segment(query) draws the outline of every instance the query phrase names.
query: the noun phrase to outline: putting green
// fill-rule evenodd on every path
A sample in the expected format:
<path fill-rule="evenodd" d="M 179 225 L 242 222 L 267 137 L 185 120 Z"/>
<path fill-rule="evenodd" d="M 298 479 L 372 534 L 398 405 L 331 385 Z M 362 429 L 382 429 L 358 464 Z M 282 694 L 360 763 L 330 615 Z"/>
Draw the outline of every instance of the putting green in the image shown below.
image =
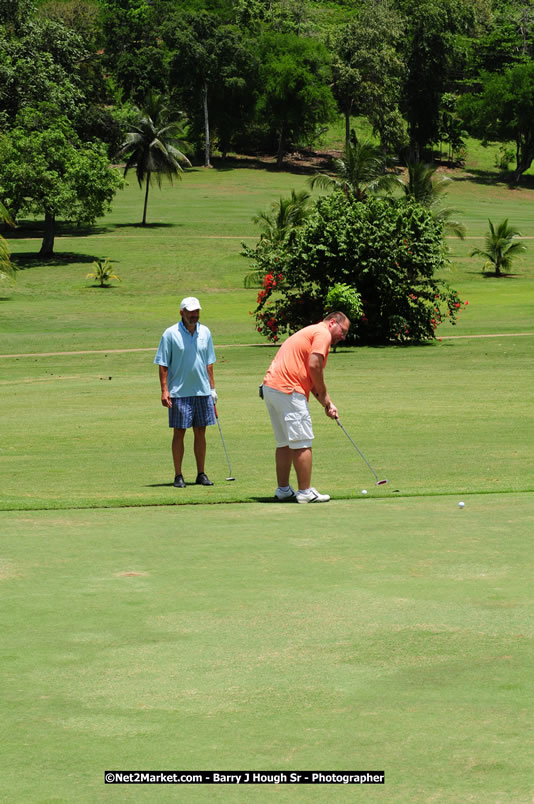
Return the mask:
<path fill-rule="evenodd" d="M 454 497 L 379 499 L 368 497 L 316 506 L 247 504 L 227 506 L 3 513 L 2 577 L 5 669 L 2 718 L 5 728 L 3 790 L 7 801 L 107 801 L 111 799 L 264 801 L 268 788 L 189 788 L 136 786 L 135 792 L 103 785 L 105 769 L 268 770 L 385 769 L 387 785 L 365 793 L 388 802 L 526 802 L 531 791 L 532 753 L 526 735 L 534 715 L 527 693 L 532 663 L 532 534 L 534 526 L 533 493 L 472 495 L 460 510 Z M 355 791 L 329 787 L 277 787 L 280 801 L 352 800 Z"/>

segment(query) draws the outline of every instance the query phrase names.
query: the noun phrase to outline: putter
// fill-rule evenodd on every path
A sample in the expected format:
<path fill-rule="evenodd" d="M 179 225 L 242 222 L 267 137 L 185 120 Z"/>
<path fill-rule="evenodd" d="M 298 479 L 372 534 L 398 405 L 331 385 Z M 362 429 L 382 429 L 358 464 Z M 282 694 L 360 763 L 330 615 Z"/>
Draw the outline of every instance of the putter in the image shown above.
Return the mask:
<path fill-rule="evenodd" d="M 223 435 L 217 411 L 216 405 L 214 403 L 214 409 L 217 422 L 222 442 L 228 465 L 229 471 L 229 475 L 226 479 L 226 481 L 235 481 L 235 478 L 232 473 L 230 462 Z"/>
<path fill-rule="evenodd" d="M 367 460 L 357 445 L 353 440 L 342 424 L 338 417 L 336 421 L 358 452 L 361 457 L 367 465 L 372 472 L 375 477 L 376 481 L 375 485 L 380 486 L 384 485 L 388 483 L 388 479 L 380 479 L 375 471 L 371 465 Z"/>

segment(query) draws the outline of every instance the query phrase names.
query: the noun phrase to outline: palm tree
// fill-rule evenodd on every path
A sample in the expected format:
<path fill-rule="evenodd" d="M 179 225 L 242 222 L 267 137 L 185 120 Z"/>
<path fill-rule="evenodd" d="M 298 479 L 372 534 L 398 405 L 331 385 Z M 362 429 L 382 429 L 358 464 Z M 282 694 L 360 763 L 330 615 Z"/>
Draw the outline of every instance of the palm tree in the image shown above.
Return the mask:
<path fill-rule="evenodd" d="M 310 181 L 311 186 L 326 190 L 339 189 L 356 200 L 364 202 L 369 194 L 389 190 L 395 182 L 395 176 L 386 172 L 387 161 L 380 147 L 369 142 L 357 142 L 353 134 L 350 142 L 345 146 L 343 157 L 333 160 L 334 176 L 318 172 Z"/>
<path fill-rule="evenodd" d="M 271 206 L 271 212 L 262 212 L 253 217 L 253 221 L 261 226 L 260 240 L 270 244 L 277 243 L 293 235 L 294 229 L 302 224 L 308 215 L 307 205 L 310 197 L 309 193 L 305 191 L 296 192 L 292 189 L 290 198 L 281 198 Z"/>
<path fill-rule="evenodd" d="M 150 92 L 147 96 L 144 106 L 144 110 L 139 112 L 138 124 L 132 127 L 119 151 L 119 156 L 128 155 L 124 171 L 124 176 L 134 165 L 140 188 L 146 182 L 143 217 L 142 224 L 146 225 L 146 215 L 150 183 L 154 177 L 160 187 L 162 176 L 166 176 L 172 184 L 173 177 L 181 178 L 182 164 L 191 166 L 190 161 L 178 147 L 180 143 L 179 138 L 183 133 L 181 120 L 168 120 L 168 111 L 160 94 Z"/>
<path fill-rule="evenodd" d="M 278 244 L 291 242 L 294 238 L 297 230 L 303 223 L 309 214 L 308 203 L 311 195 L 305 191 L 296 192 L 292 189 L 290 198 L 280 198 L 278 202 L 274 202 L 271 206 L 271 211 L 259 213 L 253 217 L 253 222 L 261 226 L 260 241 L 257 248 Z M 249 288 L 261 285 L 264 275 L 263 269 L 258 269 L 247 274 L 244 279 L 244 286 Z"/>
<path fill-rule="evenodd" d="M 113 280 L 120 281 L 120 277 L 113 272 L 113 267 L 109 258 L 104 259 L 106 260 L 97 260 L 93 262 L 94 271 L 87 274 L 85 278 L 93 278 L 99 283 L 100 287 L 105 288 L 109 287 L 109 282 Z"/>
<path fill-rule="evenodd" d="M 471 256 L 480 255 L 488 258 L 483 270 L 492 265 L 496 276 L 501 276 L 503 272 L 508 272 L 515 256 L 521 251 L 525 251 L 525 246 L 515 238 L 520 237 L 520 232 L 514 227 L 508 225 L 508 219 L 506 219 L 495 228 L 491 220 L 488 220 L 490 230 L 486 235 L 485 244 L 487 249 L 483 250 L 476 248 L 471 252 Z"/>
<path fill-rule="evenodd" d="M 396 181 L 403 191 L 406 198 L 410 198 L 418 202 L 431 211 L 435 219 L 442 222 L 446 231 L 463 239 L 465 235 L 465 227 L 458 221 L 450 219 L 452 215 L 458 212 L 452 208 L 440 206 L 451 179 L 445 176 L 436 176 L 437 166 L 429 165 L 422 162 L 409 162 L 407 180 L 397 177 Z"/>

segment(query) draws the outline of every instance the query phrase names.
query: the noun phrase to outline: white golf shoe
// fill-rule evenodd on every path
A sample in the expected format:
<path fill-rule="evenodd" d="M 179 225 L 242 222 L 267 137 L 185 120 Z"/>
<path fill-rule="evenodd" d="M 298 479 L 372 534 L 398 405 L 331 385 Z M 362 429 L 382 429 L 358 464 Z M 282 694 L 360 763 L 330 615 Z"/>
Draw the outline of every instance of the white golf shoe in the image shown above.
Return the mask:
<path fill-rule="evenodd" d="M 306 491 L 302 491 L 298 490 L 296 493 L 296 499 L 297 503 L 321 503 L 330 501 L 330 495 L 321 494 L 314 488 L 312 487 Z"/>
<path fill-rule="evenodd" d="M 275 498 L 279 501 L 290 501 L 295 499 L 296 494 L 293 488 L 290 485 L 287 491 L 278 487 L 275 492 Z"/>

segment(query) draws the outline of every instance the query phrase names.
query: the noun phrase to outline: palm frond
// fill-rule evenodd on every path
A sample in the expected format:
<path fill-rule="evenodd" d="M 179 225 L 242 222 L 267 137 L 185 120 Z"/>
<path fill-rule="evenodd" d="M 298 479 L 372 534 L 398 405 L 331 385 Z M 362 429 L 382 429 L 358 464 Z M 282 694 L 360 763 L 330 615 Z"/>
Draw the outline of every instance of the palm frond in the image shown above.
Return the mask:
<path fill-rule="evenodd" d="M 386 171 L 386 160 L 379 147 L 369 142 L 360 142 L 352 140 L 345 148 L 342 157 L 334 159 L 332 163 L 332 175 L 324 173 L 317 173 L 310 181 L 311 187 L 326 190 L 342 189 L 346 194 L 351 194 L 359 200 L 364 200 L 369 193 L 374 193 L 391 188 L 396 179 Z"/>

